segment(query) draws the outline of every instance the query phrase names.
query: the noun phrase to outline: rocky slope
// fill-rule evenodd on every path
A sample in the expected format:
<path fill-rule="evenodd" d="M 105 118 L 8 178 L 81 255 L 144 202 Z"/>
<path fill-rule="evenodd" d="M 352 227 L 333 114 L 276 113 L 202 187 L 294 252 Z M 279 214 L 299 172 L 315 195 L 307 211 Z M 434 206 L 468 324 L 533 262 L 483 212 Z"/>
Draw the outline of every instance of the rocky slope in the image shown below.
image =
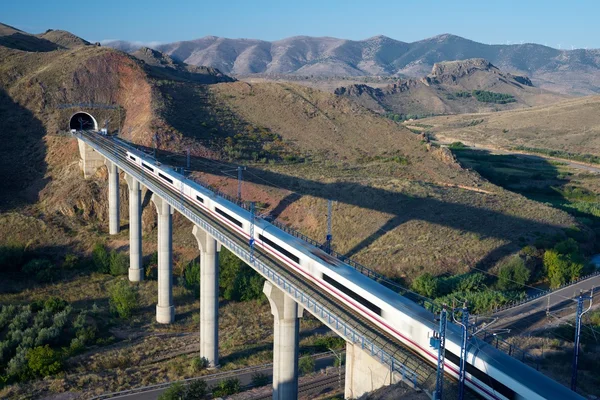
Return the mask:
<path fill-rule="evenodd" d="M 298 36 L 272 42 L 250 39 L 232 39 L 210 36 L 194 40 L 156 45 L 156 49 L 162 51 L 176 59 L 190 64 L 212 66 L 226 73 L 245 75 L 250 74 L 296 74 L 310 76 L 404 75 L 419 77 L 428 73 L 435 63 L 473 58 L 485 58 L 503 70 L 519 75 L 530 76 L 535 85 L 554 91 L 573 94 L 588 94 L 600 92 L 600 50 L 560 50 L 536 44 L 506 45 L 487 45 L 449 34 L 445 34 L 411 43 L 402 42 L 383 36 L 378 36 L 360 41 L 323 37 Z M 133 51 L 141 45 L 123 41 L 112 41 L 105 44 L 127 51 Z"/>
<path fill-rule="evenodd" d="M 379 113 L 391 113 L 406 116 L 417 116 L 503 110 L 546 104 L 563 100 L 566 96 L 535 88 L 528 77 L 503 72 L 485 59 L 470 59 L 458 61 L 435 63 L 430 74 L 419 79 L 398 80 L 398 82 L 382 88 L 374 88 L 363 84 L 337 88 L 334 93 L 351 98 L 368 108 Z M 471 93 L 475 90 L 482 90 L 511 96 L 507 101 L 487 102 L 480 101 Z"/>

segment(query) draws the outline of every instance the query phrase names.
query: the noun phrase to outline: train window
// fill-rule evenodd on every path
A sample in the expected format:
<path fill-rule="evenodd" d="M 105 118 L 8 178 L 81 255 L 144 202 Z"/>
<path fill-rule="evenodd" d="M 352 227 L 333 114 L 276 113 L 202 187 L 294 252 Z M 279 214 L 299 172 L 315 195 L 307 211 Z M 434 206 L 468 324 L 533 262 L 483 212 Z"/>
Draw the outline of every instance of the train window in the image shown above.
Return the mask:
<path fill-rule="evenodd" d="M 143 167 L 153 172 L 154 172 L 154 169 L 150 166 L 143 162 L 142 163 Z"/>
<path fill-rule="evenodd" d="M 168 177 L 164 175 L 159 172 L 159 177 L 160 177 L 171 184 L 173 184 L 173 180 Z"/>
<path fill-rule="evenodd" d="M 200 203 L 204 203 L 204 202 L 203 198 L 197 195 L 196 194 L 196 198 Z"/>
<path fill-rule="evenodd" d="M 216 206 L 215 209 L 216 212 L 235 224 L 240 227 L 243 227 L 242 222 L 241 222 L 235 218 L 218 208 Z"/>
<path fill-rule="evenodd" d="M 511 389 L 497 380 L 481 371 L 477 368 L 468 362 L 466 362 L 466 372 L 474 377 L 484 384 L 490 387 L 495 391 L 501 394 L 505 397 L 512 400 L 516 398 L 516 393 Z M 460 364 L 460 360 L 458 356 L 450 352 L 446 348 L 445 353 L 445 358 L 454 364 L 458 366 Z"/>
<path fill-rule="evenodd" d="M 136 161 L 136 157 L 135 157 L 131 155 L 129 155 L 129 158 L 134 161 Z"/>
<path fill-rule="evenodd" d="M 377 314 L 377 315 L 381 315 L 381 308 L 374 304 L 369 301 L 343 285 L 327 275 L 323 273 L 323 280 L 333 286 L 361 304 Z"/>
<path fill-rule="evenodd" d="M 301 263 L 300 262 L 300 258 L 295 255 L 269 239 L 265 237 L 261 234 L 259 234 L 259 239 L 264 243 L 276 250 L 297 264 Z"/>

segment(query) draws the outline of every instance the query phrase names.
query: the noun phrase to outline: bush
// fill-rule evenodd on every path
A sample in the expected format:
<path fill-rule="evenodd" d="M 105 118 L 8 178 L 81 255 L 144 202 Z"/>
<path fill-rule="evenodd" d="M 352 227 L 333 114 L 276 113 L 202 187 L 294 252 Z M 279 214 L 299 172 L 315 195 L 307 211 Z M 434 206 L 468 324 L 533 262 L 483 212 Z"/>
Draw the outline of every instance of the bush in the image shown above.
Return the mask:
<path fill-rule="evenodd" d="M 56 352 L 47 345 L 35 347 L 26 353 L 27 365 L 33 374 L 43 377 L 56 374 L 62 370 L 62 362 L 58 353 Z"/>
<path fill-rule="evenodd" d="M 95 245 L 92 251 L 92 260 L 97 272 L 106 274 L 110 272 L 110 256 L 103 244 L 99 243 Z"/>
<path fill-rule="evenodd" d="M 68 305 L 68 302 L 64 300 L 57 297 L 51 297 L 47 299 L 46 299 L 42 308 L 54 314 L 64 310 Z"/>
<path fill-rule="evenodd" d="M 528 281 L 530 277 L 530 270 L 525 266 L 525 262 L 519 256 L 515 256 L 499 268 L 497 287 L 501 290 L 518 290 L 523 288 L 523 287 Z"/>
<path fill-rule="evenodd" d="M 65 256 L 65 258 L 61 268 L 69 270 L 76 269 L 79 265 L 80 261 L 78 256 L 70 253 Z"/>
<path fill-rule="evenodd" d="M 344 348 L 346 343 L 344 339 L 338 336 L 321 336 L 316 339 L 314 343 L 315 346 L 320 348 L 323 351 L 327 351 L 331 349 L 335 350 Z"/>
<path fill-rule="evenodd" d="M 196 380 L 188 385 L 185 395 L 184 400 L 199 400 L 203 399 L 207 396 L 208 392 L 207 383 L 203 380 Z"/>
<path fill-rule="evenodd" d="M 200 264 L 197 262 L 192 262 L 185 268 L 184 275 L 184 281 L 185 287 L 193 291 L 196 298 L 199 298 L 200 291 L 199 286 L 200 288 Z"/>
<path fill-rule="evenodd" d="M 230 378 L 219 382 L 216 386 L 212 388 L 213 397 L 219 397 L 226 396 L 238 393 L 241 391 L 241 384 L 238 378 Z"/>
<path fill-rule="evenodd" d="M 36 281 L 43 282 L 48 282 L 52 280 L 53 276 L 53 271 L 54 267 L 52 263 L 45 259 L 33 259 L 24 265 L 22 269 L 23 273 L 34 277 Z"/>
<path fill-rule="evenodd" d="M 180 400 L 184 399 L 185 392 L 185 388 L 182 383 L 178 382 L 173 384 L 159 396 L 158 400 Z"/>
<path fill-rule="evenodd" d="M 424 273 L 418 277 L 414 280 L 411 286 L 412 290 L 422 295 L 431 298 L 436 298 L 439 294 L 439 280 L 435 277 L 434 277 L 429 273 Z"/>
<path fill-rule="evenodd" d="M 564 255 L 555 250 L 547 250 L 544 254 L 543 261 L 546 272 L 552 288 L 556 288 L 562 285 L 579 278 L 584 268 L 584 259 L 578 254 L 570 254 Z"/>
<path fill-rule="evenodd" d="M 244 301 L 263 298 L 262 290 L 264 283 L 264 279 L 250 267 L 224 247 L 220 253 L 219 260 L 220 267 L 219 276 L 219 282 L 223 297 L 227 300 Z"/>
<path fill-rule="evenodd" d="M 120 318 L 129 319 L 138 307 L 138 293 L 137 288 L 132 286 L 126 281 L 118 281 L 110 290 L 109 304 L 111 312 L 117 313 Z"/>
<path fill-rule="evenodd" d="M 301 375 L 304 375 L 312 373 L 315 371 L 316 364 L 314 359 L 310 356 L 305 356 L 300 358 L 298 366 L 298 369 Z"/>
<path fill-rule="evenodd" d="M 209 360 L 204 357 L 195 357 L 190 361 L 190 366 L 193 371 L 198 372 L 208 368 L 209 364 Z"/>
<path fill-rule="evenodd" d="M 128 257 L 123 253 L 112 250 L 110 254 L 110 275 L 117 276 L 124 275 L 128 273 L 129 263 Z"/>
<path fill-rule="evenodd" d="M 252 376 L 252 385 L 255 387 L 260 387 L 265 386 L 269 384 L 270 380 L 269 376 L 263 373 L 259 372 L 255 372 Z"/>
<path fill-rule="evenodd" d="M 18 244 L 15 243 L 11 244 L 7 244 L 0 248 L 0 271 L 5 272 L 15 272 L 19 270 L 23 264 L 23 260 L 25 252 L 25 246 Z"/>

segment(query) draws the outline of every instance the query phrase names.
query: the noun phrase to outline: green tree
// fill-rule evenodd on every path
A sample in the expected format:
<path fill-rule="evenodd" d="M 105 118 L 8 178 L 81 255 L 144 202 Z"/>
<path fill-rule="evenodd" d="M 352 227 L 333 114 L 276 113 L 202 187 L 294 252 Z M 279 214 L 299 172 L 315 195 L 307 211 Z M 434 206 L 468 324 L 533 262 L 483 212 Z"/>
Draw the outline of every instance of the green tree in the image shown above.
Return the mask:
<path fill-rule="evenodd" d="M 49 347 L 49 345 L 35 347 L 26 353 L 27 364 L 30 370 L 35 374 L 43 377 L 56 374 L 62 370 L 62 361 L 58 353 Z"/>
<path fill-rule="evenodd" d="M 530 277 L 530 270 L 525 266 L 525 262 L 519 256 L 515 256 L 499 268 L 497 287 L 501 290 L 515 290 L 522 289 L 523 287 L 528 281 Z"/>
<path fill-rule="evenodd" d="M 114 250 L 110 254 L 110 274 L 114 276 L 118 276 L 127 274 L 129 266 L 129 261 L 127 255 L 121 252 L 118 252 Z"/>
<path fill-rule="evenodd" d="M 25 264 L 22 269 L 23 273 L 27 274 L 29 276 L 33 276 L 37 281 L 42 282 L 47 282 L 51 281 L 53 277 L 54 267 L 52 263 L 48 260 L 44 259 L 33 259 Z"/>
<path fill-rule="evenodd" d="M 555 245 L 554 250 L 560 254 L 562 255 L 575 254 L 579 253 L 579 245 L 574 239 L 570 238 L 568 239 L 560 242 Z"/>
<path fill-rule="evenodd" d="M 301 375 L 304 375 L 309 374 L 315 371 L 316 364 L 314 358 L 310 356 L 304 356 L 299 359 L 298 369 Z"/>
<path fill-rule="evenodd" d="M 556 288 L 578 278 L 581 274 L 584 268 L 584 259 L 578 254 L 561 254 L 555 250 L 547 250 L 544 254 L 543 263 L 552 288 Z"/>
<path fill-rule="evenodd" d="M 192 262 L 184 269 L 184 283 L 186 287 L 194 292 L 196 298 L 199 298 L 200 290 L 199 291 L 200 283 L 200 264 L 197 262 Z"/>
<path fill-rule="evenodd" d="M 109 304 L 111 312 L 117 313 L 119 317 L 128 320 L 138 307 L 138 292 L 136 287 L 132 286 L 127 281 L 119 281 L 113 286 L 111 288 L 109 292 Z"/>
<path fill-rule="evenodd" d="M 186 391 L 182 383 L 178 382 L 174 383 L 158 397 L 159 400 L 184 400 Z"/>
<path fill-rule="evenodd" d="M 262 298 L 262 290 L 264 282 L 263 278 L 236 256 L 224 247 L 220 253 L 219 260 L 220 268 L 219 281 L 221 292 L 224 298 L 228 300 L 243 301 Z"/>
<path fill-rule="evenodd" d="M 436 298 L 439 294 L 439 280 L 435 277 L 434 277 L 429 273 L 424 273 L 418 277 L 414 280 L 411 286 L 413 290 L 422 295 L 431 298 Z"/>
<path fill-rule="evenodd" d="M 92 257 L 93 263 L 97 271 L 101 273 L 110 273 L 110 256 L 107 250 L 103 244 L 97 243 L 94 247 L 92 251 Z"/>

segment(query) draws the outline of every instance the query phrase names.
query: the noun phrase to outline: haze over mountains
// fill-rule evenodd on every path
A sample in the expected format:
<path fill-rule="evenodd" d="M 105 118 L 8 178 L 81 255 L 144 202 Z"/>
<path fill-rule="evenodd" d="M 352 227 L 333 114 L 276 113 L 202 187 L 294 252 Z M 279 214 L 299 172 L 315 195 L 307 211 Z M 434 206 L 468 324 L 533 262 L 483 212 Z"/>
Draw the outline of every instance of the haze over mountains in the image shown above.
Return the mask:
<path fill-rule="evenodd" d="M 326 37 L 297 36 L 271 42 L 253 39 L 232 39 L 210 36 L 194 40 L 155 45 L 154 48 L 188 64 L 214 67 L 225 73 L 239 75 L 266 74 L 291 74 L 311 76 L 350 76 L 401 75 L 420 77 L 429 73 L 436 62 L 475 58 L 484 58 L 502 70 L 516 74 L 529 76 L 535 85 L 550 90 L 577 95 L 600 93 L 600 50 L 560 50 L 537 44 L 507 45 L 487 45 L 450 34 L 445 34 L 415 42 L 408 43 L 381 36 L 358 41 Z M 129 52 L 134 51 L 142 45 L 124 41 L 107 41 L 105 45 Z"/>

